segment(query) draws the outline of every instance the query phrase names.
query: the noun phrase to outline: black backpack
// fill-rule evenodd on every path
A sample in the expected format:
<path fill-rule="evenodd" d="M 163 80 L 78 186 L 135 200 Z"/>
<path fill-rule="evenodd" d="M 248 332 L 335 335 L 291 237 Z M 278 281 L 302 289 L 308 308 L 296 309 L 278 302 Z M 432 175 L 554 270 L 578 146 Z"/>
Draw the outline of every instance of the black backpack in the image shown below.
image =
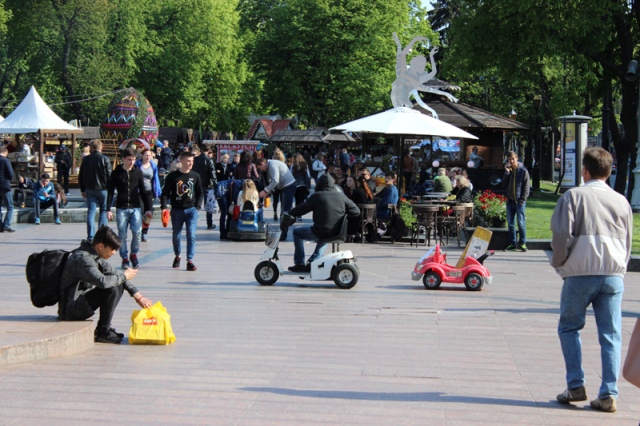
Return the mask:
<path fill-rule="evenodd" d="M 60 294 L 60 282 L 62 273 L 67 260 L 71 252 L 63 250 L 46 250 L 39 253 L 34 253 L 29 256 L 26 265 L 26 277 L 30 287 L 30 292 L 32 304 L 39 308 L 47 306 L 52 306 L 58 303 Z"/>
<path fill-rule="evenodd" d="M 399 214 L 393 214 L 389 223 L 387 234 L 395 241 L 400 241 L 404 236 L 407 233 L 408 229 L 404 221 Z"/>

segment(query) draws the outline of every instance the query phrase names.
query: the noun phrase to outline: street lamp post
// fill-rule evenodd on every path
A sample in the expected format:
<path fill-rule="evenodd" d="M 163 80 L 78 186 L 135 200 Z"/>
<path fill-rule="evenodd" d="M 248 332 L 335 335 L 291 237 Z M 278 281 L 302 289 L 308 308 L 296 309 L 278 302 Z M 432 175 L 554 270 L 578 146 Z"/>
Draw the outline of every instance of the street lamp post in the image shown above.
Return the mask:
<path fill-rule="evenodd" d="M 517 153 L 518 151 L 515 142 L 515 135 L 513 131 L 512 130 L 511 137 L 510 146 L 510 150 L 511 150 Z M 515 121 L 517 118 L 517 113 L 513 107 L 510 113 L 509 114 L 509 118 Z"/>
<path fill-rule="evenodd" d="M 640 157 L 636 154 L 636 164 L 633 170 L 634 176 L 634 189 L 632 193 L 631 204 L 632 209 L 637 212 L 640 211 Z M 633 82 L 638 79 L 638 60 L 631 60 L 624 78 L 628 81 Z M 640 86 L 638 92 L 638 101 L 636 115 L 637 124 L 636 133 L 636 153 L 640 148 Z"/>

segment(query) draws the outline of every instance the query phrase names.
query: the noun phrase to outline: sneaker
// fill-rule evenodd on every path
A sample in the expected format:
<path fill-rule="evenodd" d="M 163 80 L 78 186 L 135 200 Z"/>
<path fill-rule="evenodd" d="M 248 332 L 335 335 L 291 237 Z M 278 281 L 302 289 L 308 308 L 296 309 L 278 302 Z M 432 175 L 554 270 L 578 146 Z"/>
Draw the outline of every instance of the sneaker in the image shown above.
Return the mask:
<path fill-rule="evenodd" d="M 216 229 L 216 225 L 214 224 L 210 225 L 208 225 L 206 229 L 209 230 L 214 230 Z"/>
<path fill-rule="evenodd" d="M 15 230 L 9 227 L 5 227 L 2 232 L 6 232 L 11 233 L 15 232 Z"/>
<path fill-rule="evenodd" d="M 512 244 L 510 244 L 510 245 L 506 247 L 505 251 L 516 251 L 516 246 Z"/>
<path fill-rule="evenodd" d="M 611 397 L 605 398 L 597 398 L 589 402 L 592 408 L 605 412 L 614 413 L 617 409 L 616 400 Z"/>
<path fill-rule="evenodd" d="M 147 234 L 146 233 L 142 233 L 141 240 L 143 242 L 147 242 L 148 240 Z"/>
<path fill-rule="evenodd" d="M 299 273 L 305 273 L 310 272 L 310 266 L 309 264 L 305 265 L 300 265 L 296 264 L 288 268 L 288 269 L 290 272 Z"/>
<path fill-rule="evenodd" d="M 101 327 L 96 330 L 94 341 L 100 343 L 108 343 L 119 344 L 123 339 L 125 335 L 116 332 L 113 328 L 107 327 Z"/>
<path fill-rule="evenodd" d="M 128 258 L 123 258 L 122 261 L 122 269 L 126 269 L 130 268 L 130 263 Z"/>
<path fill-rule="evenodd" d="M 139 268 L 139 262 L 137 258 L 137 255 L 133 254 L 131 254 L 130 259 L 131 260 L 131 264 L 132 268 L 137 269 Z"/>
<path fill-rule="evenodd" d="M 527 249 L 526 244 L 523 244 L 518 247 L 520 251 L 525 252 L 529 251 L 528 250 L 528 247 Z"/>
<path fill-rule="evenodd" d="M 174 268 L 179 268 L 180 264 L 180 256 L 176 256 L 174 259 L 172 266 Z"/>
<path fill-rule="evenodd" d="M 187 263 L 186 270 L 189 271 L 196 271 L 197 269 L 197 268 L 194 263 L 190 260 L 188 260 Z"/>
<path fill-rule="evenodd" d="M 40 218 L 36 218 L 35 220 L 35 224 L 38 225 L 40 225 Z"/>
<path fill-rule="evenodd" d="M 584 386 L 574 389 L 567 389 L 562 393 L 557 395 L 556 400 L 560 403 L 564 404 L 568 404 L 571 402 L 584 401 L 588 399 L 586 394 L 586 390 Z"/>
<path fill-rule="evenodd" d="M 55 224 L 57 225 L 61 225 L 62 223 L 60 219 L 61 218 L 56 218 L 55 220 Z"/>
<path fill-rule="evenodd" d="M 123 339 L 124 338 L 124 334 L 122 333 L 117 333 L 115 329 L 111 327 L 109 327 L 109 331 L 113 332 L 114 333 L 119 337 Z M 94 338 L 97 336 L 99 327 L 97 327 L 94 331 Z"/>

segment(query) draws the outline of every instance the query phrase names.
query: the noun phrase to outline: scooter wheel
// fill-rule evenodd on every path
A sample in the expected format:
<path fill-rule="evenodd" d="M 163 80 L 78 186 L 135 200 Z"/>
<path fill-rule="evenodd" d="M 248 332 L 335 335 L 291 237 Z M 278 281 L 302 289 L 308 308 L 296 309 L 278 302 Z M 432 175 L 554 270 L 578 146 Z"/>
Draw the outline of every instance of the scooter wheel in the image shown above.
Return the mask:
<path fill-rule="evenodd" d="M 425 288 L 429 289 L 434 290 L 439 288 L 441 283 L 441 279 L 438 273 L 431 271 L 432 272 L 427 272 L 423 277 L 423 283 L 425 287 Z"/>
<path fill-rule="evenodd" d="M 350 289 L 354 287 L 357 283 L 359 276 L 359 272 L 356 266 L 349 263 L 343 263 L 335 267 L 333 274 L 333 279 L 337 287 L 344 289 Z"/>
<path fill-rule="evenodd" d="M 254 271 L 254 275 L 257 282 L 261 285 L 272 285 L 278 280 L 279 276 L 279 272 L 276 266 L 273 262 L 265 261 L 261 261 L 256 267 Z"/>
<path fill-rule="evenodd" d="M 482 277 L 479 274 L 475 273 L 471 273 L 466 276 L 465 281 L 465 285 L 468 290 L 473 291 L 477 291 L 481 289 L 483 285 L 484 281 Z"/>

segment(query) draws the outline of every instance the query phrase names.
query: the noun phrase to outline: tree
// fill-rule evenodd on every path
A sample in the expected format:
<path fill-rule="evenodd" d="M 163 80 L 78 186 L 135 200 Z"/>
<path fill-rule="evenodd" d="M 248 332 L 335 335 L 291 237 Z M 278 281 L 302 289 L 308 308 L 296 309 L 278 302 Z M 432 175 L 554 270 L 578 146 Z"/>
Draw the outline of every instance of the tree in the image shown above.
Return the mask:
<path fill-rule="evenodd" d="M 390 35 L 397 31 L 404 42 L 416 35 L 426 36 L 435 43 L 437 39 L 426 21 L 426 12 L 415 1 L 399 0 L 343 0 L 338 2 L 326 0 L 294 0 L 283 2 L 272 0 L 242 0 L 239 6 L 244 30 L 248 40 L 247 58 L 256 74 L 263 82 L 262 100 L 264 105 L 283 115 L 298 114 L 307 125 L 330 126 L 377 111 L 390 106 L 390 88 L 395 76 L 395 45 Z"/>
<path fill-rule="evenodd" d="M 635 118 L 637 92 L 634 84 L 624 81 L 622 77 L 638 43 L 638 5 L 636 1 L 579 0 L 571 2 L 557 2 L 550 0 L 523 2 L 515 0 L 455 0 L 460 5 L 459 14 L 450 21 L 451 49 L 447 61 L 461 73 L 469 75 L 491 69 L 503 80 L 527 82 L 530 97 L 537 91 L 542 94 L 544 115 L 547 122 L 552 123 L 557 116 L 568 114 L 573 109 L 590 116 L 599 106 L 607 85 L 606 80 L 613 78 L 619 85 L 622 98 L 621 121 L 625 128 L 626 140 L 614 138 L 618 162 L 618 176 L 627 176 L 627 158 L 635 162 L 636 150 L 635 144 L 637 132 Z M 625 179 L 617 179 L 615 190 L 624 194 Z"/>

